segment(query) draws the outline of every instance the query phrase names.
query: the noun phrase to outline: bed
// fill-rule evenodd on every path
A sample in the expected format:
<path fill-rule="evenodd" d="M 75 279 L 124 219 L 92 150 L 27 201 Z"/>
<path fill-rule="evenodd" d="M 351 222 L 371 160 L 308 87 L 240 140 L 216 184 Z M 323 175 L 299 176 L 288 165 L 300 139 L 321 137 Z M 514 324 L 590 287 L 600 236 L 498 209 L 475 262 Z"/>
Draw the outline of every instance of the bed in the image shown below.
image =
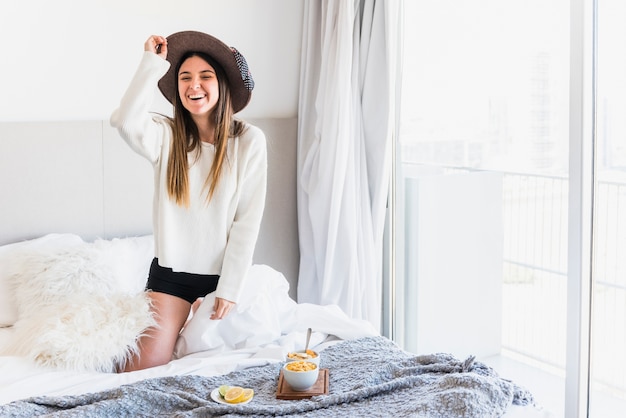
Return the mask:
<path fill-rule="evenodd" d="M 167 365 L 129 373 L 114 373 L 116 365 L 132 348 L 139 329 L 151 323 L 142 289 L 152 256 L 152 236 L 145 236 L 85 241 L 74 234 L 49 234 L 38 238 L 0 247 L 0 355 L 0 417 L 64 416 L 268 416 L 339 417 L 364 416 L 485 417 L 548 416 L 534 403 L 532 394 L 473 358 L 459 359 L 444 353 L 425 353 L 417 355 L 404 351 L 392 341 L 378 334 L 367 322 L 351 319 L 337 307 L 298 303 L 289 297 L 289 283 L 280 272 L 267 265 L 252 265 L 244 294 L 235 312 L 223 321 L 206 320 L 213 299 L 208 295 L 182 331 L 173 360 Z M 299 400 L 276 399 L 279 371 L 287 353 L 303 349 L 307 327 L 314 329 L 310 345 L 321 354 L 321 368 L 329 371 L 328 393 Z M 226 405 L 212 399 L 211 393 L 222 384 L 250 387 L 256 391 L 252 401 L 244 405 Z"/>

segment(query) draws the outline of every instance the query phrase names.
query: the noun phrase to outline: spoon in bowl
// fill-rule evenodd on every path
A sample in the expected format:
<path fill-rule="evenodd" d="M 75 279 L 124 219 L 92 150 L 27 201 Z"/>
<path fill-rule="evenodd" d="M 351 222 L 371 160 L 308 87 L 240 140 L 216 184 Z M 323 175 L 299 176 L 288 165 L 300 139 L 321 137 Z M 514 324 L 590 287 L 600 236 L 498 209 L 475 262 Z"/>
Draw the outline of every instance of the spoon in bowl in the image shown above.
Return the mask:
<path fill-rule="evenodd" d="M 308 328 L 307 333 L 305 346 L 304 351 L 306 353 L 308 349 L 312 332 L 312 329 L 310 328 Z"/>

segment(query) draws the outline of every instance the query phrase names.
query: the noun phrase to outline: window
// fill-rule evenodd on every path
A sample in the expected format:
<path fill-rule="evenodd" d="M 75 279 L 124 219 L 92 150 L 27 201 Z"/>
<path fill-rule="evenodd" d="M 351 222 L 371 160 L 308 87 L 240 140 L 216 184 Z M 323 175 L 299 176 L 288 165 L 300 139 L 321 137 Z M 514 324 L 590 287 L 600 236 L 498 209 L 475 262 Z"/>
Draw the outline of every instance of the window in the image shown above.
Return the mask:
<path fill-rule="evenodd" d="M 615 414 L 624 410 L 626 391 L 626 301 L 626 164 L 624 157 L 626 146 L 626 82 L 623 77 L 626 72 L 626 57 L 623 52 L 626 29 L 623 24 L 626 13 L 626 4 L 619 0 L 598 0 L 597 11 L 597 98 L 595 186 L 593 281 L 592 315 L 591 376 L 590 416 L 608 416 L 604 410 L 610 406 Z"/>
<path fill-rule="evenodd" d="M 540 403 L 561 417 L 568 402 L 565 379 L 569 338 L 568 295 L 572 288 L 568 261 L 570 240 L 569 224 L 572 178 L 579 177 L 578 167 L 570 167 L 570 92 L 584 87 L 570 84 L 572 28 L 568 19 L 571 10 L 590 8 L 587 0 L 472 1 L 426 0 L 404 2 L 405 34 L 400 131 L 396 167 L 396 261 L 395 337 L 405 348 L 416 352 L 447 351 L 459 356 L 473 354 L 532 391 Z M 626 39 L 626 8 L 621 0 L 598 0 L 597 102 L 591 103 L 597 112 L 592 279 L 591 378 L 590 413 L 591 417 L 609 417 L 626 407 L 626 344 L 626 144 L 626 59 L 619 40 Z M 463 330 L 469 323 L 480 324 L 486 330 L 466 336 Z"/>

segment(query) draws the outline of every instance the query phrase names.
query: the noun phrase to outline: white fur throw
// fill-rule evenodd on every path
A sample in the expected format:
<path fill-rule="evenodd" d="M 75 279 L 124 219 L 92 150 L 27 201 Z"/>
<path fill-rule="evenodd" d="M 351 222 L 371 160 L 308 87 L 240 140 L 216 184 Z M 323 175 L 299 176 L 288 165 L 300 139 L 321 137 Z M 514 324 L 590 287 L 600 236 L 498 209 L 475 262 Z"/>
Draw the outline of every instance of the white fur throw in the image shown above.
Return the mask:
<path fill-rule="evenodd" d="M 120 283 L 120 267 L 111 264 L 112 246 L 98 242 L 93 244 L 88 243 L 52 253 L 32 252 L 20 255 L 23 268 L 10 278 L 19 315 L 12 338 L 0 354 L 5 355 L 25 356 L 44 366 L 80 371 L 112 372 L 137 350 L 137 339 L 154 321 L 150 312 L 149 300 L 143 292 L 134 290 L 139 286 Z M 146 275 L 136 278 L 137 282 L 145 283 Z"/>

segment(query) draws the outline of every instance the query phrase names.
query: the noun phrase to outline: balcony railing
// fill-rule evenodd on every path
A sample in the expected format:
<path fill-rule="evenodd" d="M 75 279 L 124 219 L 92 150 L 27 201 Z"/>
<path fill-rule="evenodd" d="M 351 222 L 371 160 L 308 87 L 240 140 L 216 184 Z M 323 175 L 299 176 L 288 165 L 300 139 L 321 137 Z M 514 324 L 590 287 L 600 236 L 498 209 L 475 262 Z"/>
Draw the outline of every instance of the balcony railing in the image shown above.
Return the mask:
<path fill-rule="evenodd" d="M 503 348 L 537 362 L 564 370 L 566 331 L 568 183 L 565 177 L 504 173 L 503 188 L 504 250 L 503 299 Z M 626 397 L 626 284 L 626 184 L 615 182 L 599 182 L 595 188 L 594 229 L 592 344 L 592 382 L 621 397 Z"/>
<path fill-rule="evenodd" d="M 503 176 L 502 205 L 503 209 L 502 350 L 564 376 L 566 355 L 568 224 L 568 181 L 567 177 L 511 172 L 500 172 Z M 600 181 L 595 186 L 592 324 L 592 355 L 591 376 L 593 386 L 626 400 L 626 294 L 626 182 Z M 476 171 L 472 169 L 439 166 L 443 174 Z M 404 162 L 407 169 L 419 166 Z"/>

